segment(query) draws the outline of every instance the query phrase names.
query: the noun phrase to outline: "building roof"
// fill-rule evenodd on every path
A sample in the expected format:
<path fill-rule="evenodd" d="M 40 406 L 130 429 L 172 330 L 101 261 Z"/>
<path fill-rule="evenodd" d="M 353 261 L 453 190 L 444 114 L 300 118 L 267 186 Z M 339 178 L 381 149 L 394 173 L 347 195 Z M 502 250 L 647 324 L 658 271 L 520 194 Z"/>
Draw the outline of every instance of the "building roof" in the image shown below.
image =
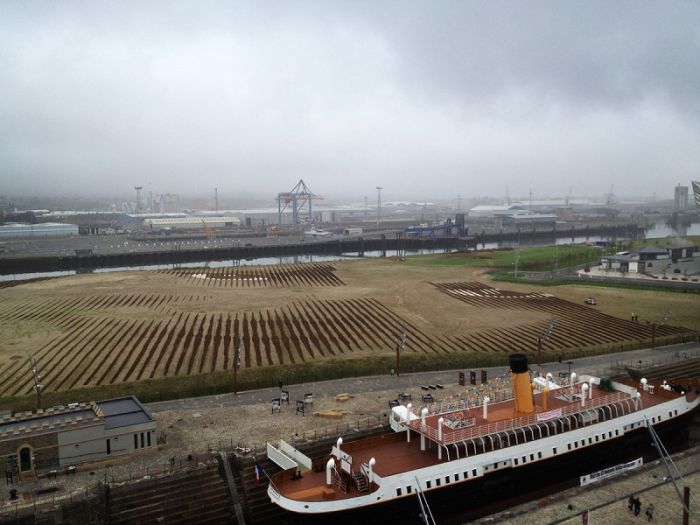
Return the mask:
<path fill-rule="evenodd" d="M 0 419 L 0 441 L 18 438 L 24 436 L 56 432 L 100 424 L 101 420 L 94 404 L 78 403 L 66 407 L 60 406 L 35 413 L 19 413 L 14 416 L 8 416 Z"/>
<path fill-rule="evenodd" d="M 133 396 L 125 396 L 127 397 L 118 398 L 102 401 L 96 403 L 102 413 L 105 424 L 105 429 L 109 430 L 115 428 L 139 424 L 153 421 L 153 418 L 141 403 Z"/>
<path fill-rule="evenodd" d="M 509 205 L 479 205 L 474 207 L 469 210 L 469 212 L 494 212 L 499 211 L 520 210 L 526 208 L 521 204 L 513 204 Z"/>
<path fill-rule="evenodd" d="M 668 253 L 667 249 L 660 248 L 655 246 L 646 246 L 638 251 L 639 254 L 666 254 Z"/>
<path fill-rule="evenodd" d="M 629 262 L 631 258 L 629 254 L 627 255 L 619 255 L 615 254 L 617 255 L 605 255 L 601 256 L 601 260 L 614 261 L 625 262 Z"/>
<path fill-rule="evenodd" d="M 67 223 L 48 222 L 34 223 L 35 224 L 26 223 L 10 222 L 0 226 L 0 227 L 5 228 L 30 228 L 53 227 L 66 227 L 75 228 L 78 226 L 73 224 Z"/>
<path fill-rule="evenodd" d="M 68 406 L 59 406 L 36 413 L 19 413 L 14 416 L 7 416 L 0 419 L 0 441 L 14 440 L 26 436 L 58 432 L 96 425 L 103 425 L 106 430 L 155 421 L 153 417 L 133 395 L 120 398 L 88 403 L 75 403 Z"/>
<path fill-rule="evenodd" d="M 240 218 L 233 216 L 189 216 L 185 217 L 150 218 L 144 219 L 144 224 L 161 225 L 190 225 L 201 226 L 203 222 L 207 224 L 220 222 L 223 223 L 240 223 Z"/>
<path fill-rule="evenodd" d="M 516 212 L 516 213 L 505 216 L 510 219 L 525 220 L 558 220 L 558 216 L 554 214 L 543 214 L 532 212 Z"/>

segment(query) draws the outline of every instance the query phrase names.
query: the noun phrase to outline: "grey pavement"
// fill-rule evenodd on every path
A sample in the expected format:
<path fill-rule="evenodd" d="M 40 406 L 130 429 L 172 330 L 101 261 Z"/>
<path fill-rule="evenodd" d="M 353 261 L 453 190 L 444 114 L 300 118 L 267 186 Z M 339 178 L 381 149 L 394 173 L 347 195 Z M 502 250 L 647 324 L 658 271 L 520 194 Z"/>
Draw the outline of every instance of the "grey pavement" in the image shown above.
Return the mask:
<path fill-rule="evenodd" d="M 539 367 L 530 362 L 531 369 L 544 373 L 551 372 L 556 377 L 558 372 L 599 372 L 609 375 L 610 371 L 624 371 L 623 366 L 647 366 L 657 363 L 679 360 L 693 356 L 700 356 L 700 346 L 697 342 L 660 347 L 655 349 L 650 348 L 618 353 L 567 360 L 548 362 Z M 403 374 L 399 377 L 386 375 L 351 378 L 286 385 L 285 389 L 290 391 L 290 399 L 299 399 L 304 393 L 311 392 L 318 395 L 333 395 L 343 392 L 352 394 L 395 389 L 398 393 L 407 389 L 429 384 L 453 384 L 457 382 L 459 369 L 448 371 L 424 372 Z M 279 389 L 274 387 L 241 392 L 236 395 L 232 393 L 202 397 L 173 400 L 150 403 L 146 405 L 152 412 L 171 410 L 187 410 L 262 403 L 279 396 Z M 507 366 L 481 368 L 487 371 L 489 379 L 507 373 Z"/>

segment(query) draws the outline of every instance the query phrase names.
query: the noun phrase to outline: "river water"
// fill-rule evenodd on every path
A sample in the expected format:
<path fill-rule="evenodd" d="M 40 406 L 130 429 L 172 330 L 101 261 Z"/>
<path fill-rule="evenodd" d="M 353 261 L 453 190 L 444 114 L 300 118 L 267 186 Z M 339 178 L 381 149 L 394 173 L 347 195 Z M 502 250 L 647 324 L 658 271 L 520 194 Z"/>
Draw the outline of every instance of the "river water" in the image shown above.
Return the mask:
<path fill-rule="evenodd" d="M 340 255 L 299 255 L 280 257 L 272 257 L 236 260 L 202 261 L 177 264 L 143 265 L 137 266 L 104 268 L 92 270 L 88 273 L 102 273 L 124 271 L 147 270 L 163 270 L 179 268 L 199 268 L 207 266 L 213 268 L 258 265 L 289 264 L 357 259 L 359 257 L 350 253 Z M 665 221 L 659 221 L 646 231 L 646 239 L 654 239 L 678 236 L 700 236 L 700 222 L 695 222 L 675 229 Z M 609 241 L 610 237 L 596 236 L 579 236 L 573 238 L 565 236 L 551 239 L 533 239 L 519 242 L 519 246 L 542 246 L 554 244 L 560 245 L 575 244 L 586 242 Z M 25 280 L 39 278 L 69 276 L 84 272 L 72 271 L 45 272 L 7 275 L 0 275 L 0 281 Z M 387 250 L 386 256 L 404 256 L 420 254 L 445 253 L 455 251 L 452 249 L 438 249 L 434 250 L 409 250 L 403 251 Z M 478 245 L 476 249 L 515 248 L 518 243 L 514 242 L 484 243 Z M 383 254 L 379 251 L 369 251 L 365 253 L 365 258 L 378 258 Z"/>
<path fill-rule="evenodd" d="M 316 263 L 343 260 L 355 260 L 361 258 L 356 255 L 350 254 L 342 254 L 340 255 L 298 255 L 278 257 L 269 257 L 235 260 L 202 261 L 173 264 L 143 265 L 119 267 L 100 268 L 83 272 L 74 270 L 66 271 L 43 272 L 7 275 L 0 275 L 0 281 L 25 280 L 39 278 L 58 277 L 75 275 L 81 273 L 104 273 L 124 271 L 161 270 L 184 268 L 222 268 L 243 266 L 310 263 Z M 386 250 L 386 257 L 426 254 L 447 253 L 454 251 L 453 249 L 435 249 L 433 250 Z M 381 258 L 382 251 L 365 251 L 364 258 Z"/>

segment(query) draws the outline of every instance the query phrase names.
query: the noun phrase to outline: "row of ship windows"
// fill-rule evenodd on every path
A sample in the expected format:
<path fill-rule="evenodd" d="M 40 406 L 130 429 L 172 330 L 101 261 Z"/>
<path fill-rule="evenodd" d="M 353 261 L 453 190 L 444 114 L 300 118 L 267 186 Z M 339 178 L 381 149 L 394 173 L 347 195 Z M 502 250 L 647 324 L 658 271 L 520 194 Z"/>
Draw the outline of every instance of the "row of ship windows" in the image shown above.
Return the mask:
<path fill-rule="evenodd" d="M 460 476 L 458 473 L 451 476 L 444 476 L 444 483 L 448 484 L 452 481 L 457 482 L 460 480 Z M 436 478 L 434 481 L 436 487 L 440 487 L 442 483 L 442 478 Z M 426 489 L 431 489 L 433 485 L 432 480 L 426 480 Z M 403 492 L 402 488 L 396 488 L 396 496 L 402 496 Z M 462 479 L 465 480 L 469 478 L 469 472 L 465 471 L 462 475 Z M 413 487 L 409 485 L 406 488 L 406 494 L 411 494 Z M 475 477 L 477 474 L 477 470 L 473 469 L 471 472 L 472 477 Z"/>
<path fill-rule="evenodd" d="M 573 448 L 577 448 L 586 444 L 586 439 L 567 444 L 568 451 Z M 588 438 L 588 444 L 606 439 L 606 433 L 601 434 Z M 619 429 L 607 433 L 607 438 L 613 438 L 613 432 L 615 436 L 619 436 Z M 662 420 L 661 416 L 652 418 L 652 424 Z M 412 486 L 406 486 L 406 494 L 412 494 Z M 435 486 L 440 487 L 442 481 L 439 477 L 435 481 Z M 527 461 L 527 456 L 521 456 L 520 461 L 524 465 Z M 432 488 L 432 481 L 428 480 L 425 487 L 428 489 Z M 402 487 L 396 489 L 397 496 L 402 496 Z M 468 471 L 463 472 L 463 480 L 468 479 L 469 475 Z M 449 475 L 444 478 L 445 484 L 449 484 L 451 479 Z M 674 412 L 669 412 L 669 417 L 679 414 L 677 410 L 672 411 Z M 528 455 L 531 461 L 535 461 L 535 453 Z M 519 464 L 519 458 L 513 458 L 513 465 Z M 453 474 L 455 482 L 459 481 L 459 474 Z M 542 452 L 538 451 L 537 458 L 542 460 Z M 499 468 L 499 463 L 493 463 L 493 469 Z M 552 451 L 555 456 L 557 453 L 557 447 L 553 447 Z M 477 475 L 476 469 L 472 469 L 472 477 Z M 631 427 L 641 426 L 640 422 Z M 486 466 L 483 470 L 488 471 L 490 467 Z M 503 466 L 507 466 L 507 462 L 503 461 Z"/>
<path fill-rule="evenodd" d="M 594 442 L 598 442 L 606 439 L 606 434 L 602 432 L 602 434 L 591 437 L 588 438 L 588 444 L 592 444 Z M 573 448 L 578 448 L 580 443 L 581 447 L 586 445 L 586 438 L 582 439 L 582 440 L 567 444 L 567 449 L 571 450 L 573 444 Z M 607 434 L 608 439 L 613 437 L 613 431 L 609 431 Z M 619 437 L 619 429 L 614 429 L 614 435 Z M 556 448 L 552 451 L 556 454 Z"/>
<path fill-rule="evenodd" d="M 521 461 L 524 465 L 527 461 L 527 456 L 521 456 Z M 519 459 L 514 457 L 513 461 L 514 465 L 518 465 L 519 463 Z M 538 459 L 542 459 L 542 452 L 537 451 L 537 455 Z M 535 460 L 535 454 L 530 454 L 530 460 L 533 461 Z M 556 447 L 554 447 L 553 450 L 554 454 L 556 454 Z"/>

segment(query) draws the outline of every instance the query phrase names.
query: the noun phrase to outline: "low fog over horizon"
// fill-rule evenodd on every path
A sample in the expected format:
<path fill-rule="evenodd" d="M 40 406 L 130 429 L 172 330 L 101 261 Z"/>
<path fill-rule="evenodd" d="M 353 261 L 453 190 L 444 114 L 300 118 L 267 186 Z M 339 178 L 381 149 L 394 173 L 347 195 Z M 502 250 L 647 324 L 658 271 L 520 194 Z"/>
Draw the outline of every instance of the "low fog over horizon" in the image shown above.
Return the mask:
<path fill-rule="evenodd" d="M 376 199 L 376 186 L 384 186 L 387 200 L 503 197 L 507 189 L 514 198 L 575 195 L 601 197 L 613 186 L 616 195 L 671 198 L 674 185 L 700 179 L 700 2 L 548 2 L 542 1 L 382 2 L 4 2 L 0 4 L 0 193 L 14 195 L 132 196 L 134 185 L 157 192 L 190 195 L 248 195 L 271 200 L 303 178 L 313 191 L 333 200 Z"/>

